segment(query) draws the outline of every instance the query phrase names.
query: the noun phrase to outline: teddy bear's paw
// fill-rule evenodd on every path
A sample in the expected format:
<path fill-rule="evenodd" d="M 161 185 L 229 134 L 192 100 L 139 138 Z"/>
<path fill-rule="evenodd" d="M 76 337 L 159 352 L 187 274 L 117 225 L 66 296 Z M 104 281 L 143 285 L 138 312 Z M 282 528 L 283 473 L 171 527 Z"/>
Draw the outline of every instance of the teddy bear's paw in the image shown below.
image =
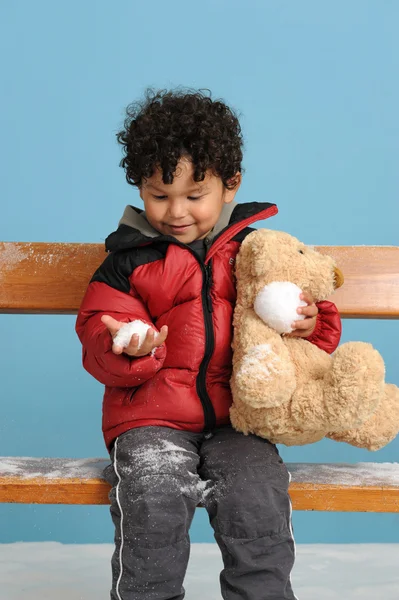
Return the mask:
<path fill-rule="evenodd" d="M 380 449 L 388 444 L 396 437 L 399 432 L 399 388 L 392 384 L 385 384 L 384 394 L 380 403 L 371 418 L 358 428 L 336 433 L 331 433 L 327 436 L 336 441 L 340 441 L 345 442 L 357 447 L 375 451 Z"/>
<path fill-rule="evenodd" d="M 361 342 L 348 342 L 340 346 L 334 354 L 332 368 L 325 378 L 324 402 L 331 430 L 339 431 L 348 429 L 348 425 L 352 428 L 358 428 L 373 414 L 383 394 L 385 369 L 382 357 L 370 344 Z"/>
<path fill-rule="evenodd" d="M 285 360 L 273 350 L 273 341 L 269 344 L 259 344 L 249 349 L 234 367 L 232 380 L 233 394 L 238 396 L 244 403 L 254 408 L 269 408 L 276 407 L 288 402 L 295 389 L 296 383 L 294 365 L 289 361 Z"/>
<path fill-rule="evenodd" d="M 277 439 L 273 440 L 273 443 L 278 443 L 283 444 L 287 446 L 300 446 L 315 443 L 321 441 L 325 436 L 325 432 L 318 430 L 309 430 L 303 431 L 299 430 L 295 430 L 287 433 L 278 437 Z"/>

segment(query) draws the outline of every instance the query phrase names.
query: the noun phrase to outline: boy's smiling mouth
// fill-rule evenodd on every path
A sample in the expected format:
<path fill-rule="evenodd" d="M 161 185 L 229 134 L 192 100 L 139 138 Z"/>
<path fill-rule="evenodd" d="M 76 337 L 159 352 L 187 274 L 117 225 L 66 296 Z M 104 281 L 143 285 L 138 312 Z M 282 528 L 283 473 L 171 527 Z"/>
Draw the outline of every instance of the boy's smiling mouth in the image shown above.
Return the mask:
<path fill-rule="evenodd" d="M 180 225 L 168 224 L 167 223 L 167 227 L 168 227 L 174 231 L 178 231 L 182 232 L 187 230 L 187 229 L 193 225 L 193 224 Z"/>

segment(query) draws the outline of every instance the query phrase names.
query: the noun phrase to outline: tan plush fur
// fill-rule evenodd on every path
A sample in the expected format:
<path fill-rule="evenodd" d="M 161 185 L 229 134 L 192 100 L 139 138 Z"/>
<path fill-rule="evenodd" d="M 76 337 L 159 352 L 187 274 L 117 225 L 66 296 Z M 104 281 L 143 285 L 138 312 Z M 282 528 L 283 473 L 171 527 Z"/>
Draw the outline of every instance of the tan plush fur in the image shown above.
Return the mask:
<path fill-rule="evenodd" d="M 361 342 L 350 342 L 340 345 L 332 356 L 306 340 L 281 335 L 264 323 L 254 311 L 254 302 L 257 295 L 266 285 L 278 281 L 288 281 L 297 285 L 305 292 L 309 292 L 317 303 L 333 294 L 337 273 L 333 259 L 308 247 L 287 233 L 262 229 L 252 233 L 245 238 L 237 258 L 236 270 L 237 284 L 237 302 L 234 315 L 233 372 L 231 383 L 233 402 L 230 413 L 233 426 L 244 433 L 253 433 L 274 442 L 289 445 L 301 445 L 315 442 L 326 437 L 371 450 L 377 450 L 391 441 L 399 432 L 399 387 L 384 382 L 385 372 L 384 363 L 379 353 L 369 344 Z"/>

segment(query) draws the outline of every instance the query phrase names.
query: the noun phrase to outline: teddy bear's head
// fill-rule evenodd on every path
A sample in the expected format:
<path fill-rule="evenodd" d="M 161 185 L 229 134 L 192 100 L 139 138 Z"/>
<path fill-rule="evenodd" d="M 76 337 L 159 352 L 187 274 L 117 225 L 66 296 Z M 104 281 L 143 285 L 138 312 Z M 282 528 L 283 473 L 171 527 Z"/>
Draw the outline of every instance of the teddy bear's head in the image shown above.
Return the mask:
<path fill-rule="evenodd" d="M 267 285 L 273 282 L 290 282 L 297 285 L 302 291 L 310 293 L 316 302 L 327 299 L 343 282 L 343 275 L 336 266 L 332 257 L 320 253 L 300 241 L 288 233 L 264 229 L 259 229 L 248 235 L 244 240 L 237 258 L 236 270 L 238 282 L 238 290 L 241 304 L 247 307 L 253 306 L 256 296 Z"/>

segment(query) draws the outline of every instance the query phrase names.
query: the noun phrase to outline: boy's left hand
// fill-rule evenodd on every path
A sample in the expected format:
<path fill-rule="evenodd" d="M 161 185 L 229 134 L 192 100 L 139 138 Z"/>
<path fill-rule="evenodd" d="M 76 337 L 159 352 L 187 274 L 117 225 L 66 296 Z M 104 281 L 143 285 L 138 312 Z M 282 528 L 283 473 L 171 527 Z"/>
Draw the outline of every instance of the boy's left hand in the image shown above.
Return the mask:
<path fill-rule="evenodd" d="M 306 302 L 307 306 L 298 307 L 297 312 L 305 315 L 305 319 L 296 321 L 292 325 L 294 331 L 287 335 L 287 337 L 296 337 L 307 338 L 312 334 L 316 326 L 316 322 L 318 313 L 319 312 L 313 298 L 310 294 L 305 292 L 300 295 L 300 299 Z"/>

